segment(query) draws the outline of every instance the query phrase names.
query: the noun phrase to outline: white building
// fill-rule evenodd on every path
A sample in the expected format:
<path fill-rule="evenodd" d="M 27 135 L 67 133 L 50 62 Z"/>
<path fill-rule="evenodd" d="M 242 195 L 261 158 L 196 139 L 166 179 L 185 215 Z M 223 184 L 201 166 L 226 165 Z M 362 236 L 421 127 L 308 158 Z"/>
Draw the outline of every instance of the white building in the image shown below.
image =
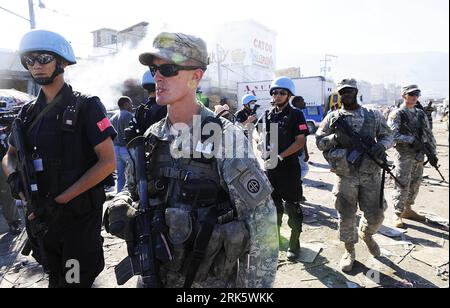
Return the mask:
<path fill-rule="evenodd" d="M 19 55 L 18 53 L 7 49 L 0 49 L 0 89 L 2 88 L 7 89 L 14 88 L 23 92 L 26 92 L 33 95 L 37 94 L 38 89 L 33 81 L 29 72 L 22 66 Z"/>
<path fill-rule="evenodd" d="M 386 89 L 387 93 L 387 100 L 389 104 L 392 104 L 396 101 L 400 99 L 401 99 L 401 86 L 399 86 L 395 84 L 388 84 Z"/>
<path fill-rule="evenodd" d="M 358 101 L 362 104 L 371 104 L 372 102 L 372 84 L 368 82 L 364 81 L 360 80 L 362 81 L 358 81 Z"/>
<path fill-rule="evenodd" d="M 136 47 L 139 42 L 144 39 L 147 34 L 147 30 L 149 23 L 145 22 L 142 22 L 135 25 L 120 31 L 108 28 L 104 28 L 96 30 L 92 32 L 93 36 L 94 49 L 92 56 L 103 56 L 116 53 L 126 46 Z"/>
<path fill-rule="evenodd" d="M 120 47 L 121 48 L 125 46 L 126 45 L 131 45 L 131 47 L 136 47 L 141 40 L 145 38 L 147 34 L 147 30 L 149 23 L 145 22 L 142 22 L 137 24 L 118 32 L 118 43 Z"/>
<path fill-rule="evenodd" d="M 388 102 L 387 96 L 387 92 L 385 87 L 384 84 L 374 84 L 372 87 L 372 103 L 375 104 L 387 104 Z"/>
<path fill-rule="evenodd" d="M 222 89 L 218 92 L 233 94 L 237 94 L 237 83 L 273 79 L 276 66 L 276 33 L 258 22 L 250 20 L 235 22 L 225 24 L 218 29 L 214 42 L 208 46 L 210 51 L 210 58 L 211 64 L 208 69 L 206 76 L 210 90 L 214 90 Z"/>

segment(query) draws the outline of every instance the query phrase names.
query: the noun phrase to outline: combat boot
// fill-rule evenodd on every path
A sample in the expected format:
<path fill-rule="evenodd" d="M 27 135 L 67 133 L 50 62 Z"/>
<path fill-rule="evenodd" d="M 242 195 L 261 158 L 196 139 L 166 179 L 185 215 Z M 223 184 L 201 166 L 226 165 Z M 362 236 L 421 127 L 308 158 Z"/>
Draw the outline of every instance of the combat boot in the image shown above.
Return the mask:
<path fill-rule="evenodd" d="M 405 228 L 404 223 L 403 223 L 401 215 L 395 214 L 394 213 L 393 220 L 393 226 L 397 228 Z"/>
<path fill-rule="evenodd" d="M 287 259 L 290 261 L 294 261 L 298 258 L 300 251 L 300 243 L 299 239 L 300 233 L 292 231 L 289 243 L 289 248 L 287 254 Z"/>
<path fill-rule="evenodd" d="M 422 222 L 426 221 L 426 217 L 419 214 L 413 210 L 411 205 L 407 205 L 406 204 L 405 209 L 401 216 L 402 218 L 417 221 Z"/>
<path fill-rule="evenodd" d="M 340 261 L 340 267 L 343 272 L 350 272 L 353 268 L 356 256 L 354 244 L 348 243 L 346 243 L 345 246 L 346 251 L 342 257 Z"/>
<path fill-rule="evenodd" d="M 366 244 L 368 248 L 370 253 L 375 257 L 380 257 L 381 255 L 381 251 L 379 246 L 373 238 L 373 236 L 360 231 L 359 234 L 360 239 L 364 241 Z"/>

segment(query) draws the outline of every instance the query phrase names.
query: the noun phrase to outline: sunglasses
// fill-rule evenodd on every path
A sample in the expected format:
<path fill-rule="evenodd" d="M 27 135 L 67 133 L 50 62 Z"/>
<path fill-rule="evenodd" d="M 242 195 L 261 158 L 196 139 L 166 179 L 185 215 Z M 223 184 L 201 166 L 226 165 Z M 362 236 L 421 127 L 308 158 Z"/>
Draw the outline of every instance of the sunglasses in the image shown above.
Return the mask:
<path fill-rule="evenodd" d="M 340 96 L 341 95 L 349 95 L 354 93 L 355 91 L 355 89 L 349 88 L 345 88 L 339 91 Z"/>
<path fill-rule="evenodd" d="M 54 56 L 50 54 L 40 54 L 36 56 L 26 55 L 22 56 L 22 60 L 29 66 L 31 67 L 34 66 L 35 62 L 37 62 L 42 65 L 48 64 L 55 60 L 56 59 L 55 56 Z"/>
<path fill-rule="evenodd" d="M 277 90 L 273 90 L 275 91 L 272 91 L 272 96 L 287 96 L 288 94 L 288 92 L 280 90 L 281 91 Z"/>
<path fill-rule="evenodd" d="M 172 77 L 178 75 L 178 72 L 184 70 L 189 70 L 204 69 L 198 66 L 183 66 L 175 64 L 163 64 L 161 65 L 150 65 L 149 68 L 151 73 L 154 78 L 158 70 L 162 76 L 167 77 Z"/>
<path fill-rule="evenodd" d="M 407 94 L 409 95 L 408 96 L 420 97 L 421 95 L 421 91 L 415 91 Z"/>

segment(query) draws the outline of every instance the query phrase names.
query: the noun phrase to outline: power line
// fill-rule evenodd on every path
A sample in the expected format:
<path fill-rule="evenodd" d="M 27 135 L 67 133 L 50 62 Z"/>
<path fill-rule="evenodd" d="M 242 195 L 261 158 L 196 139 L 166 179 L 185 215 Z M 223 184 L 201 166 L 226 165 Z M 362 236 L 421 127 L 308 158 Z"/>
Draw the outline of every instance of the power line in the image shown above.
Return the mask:
<path fill-rule="evenodd" d="M 98 25 L 98 23 L 100 22 L 91 20 L 84 18 L 80 18 L 82 17 L 75 16 L 47 7 L 47 5 L 40 0 L 38 5 L 36 5 L 39 9 L 44 10 L 46 10 L 54 14 L 61 15 L 59 16 L 67 17 L 80 20 L 83 21 L 88 22 L 92 24 Z"/>
<path fill-rule="evenodd" d="M 331 71 L 331 67 L 328 66 L 328 63 L 333 61 L 332 60 L 331 58 L 338 58 L 338 57 L 334 55 L 326 54 L 324 60 L 321 60 L 321 62 L 324 62 L 324 67 L 320 68 L 322 69 L 320 70 L 324 72 L 324 77 L 328 76 L 327 75 L 327 70 Z"/>
<path fill-rule="evenodd" d="M 222 65 L 220 66 L 230 71 L 239 76 L 243 78 L 248 78 L 252 79 L 248 81 L 255 81 L 253 77 L 246 73 L 244 73 L 248 76 L 241 75 L 243 74 L 238 73 L 224 65 Z"/>
<path fill-rule="evenodd" d="M 7 9 L 3 7 L 0 7 L 0 9 L 1 9 L 9 13 L 14 15 L 27 21 L 28 22 L 30 22 L 30 20 L 22 16 Z"/>

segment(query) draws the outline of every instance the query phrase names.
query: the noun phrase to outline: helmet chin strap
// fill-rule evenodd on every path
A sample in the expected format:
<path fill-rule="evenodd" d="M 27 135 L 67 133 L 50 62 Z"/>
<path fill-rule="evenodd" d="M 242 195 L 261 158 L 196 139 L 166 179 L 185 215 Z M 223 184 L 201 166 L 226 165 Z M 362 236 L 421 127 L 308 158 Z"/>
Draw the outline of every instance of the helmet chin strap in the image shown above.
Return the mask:
<path fill-rule="evenodd" d="M 289 104 L 289 99 L 287 99 L 285 103 L 281 105 L 277 105 L 277 108 L 282 109 L 288 104 Z"/>
<path fill-rule="evenodd" d="M 51 76 L 49 77 L 40 78 L 36 78 L 32 76 L 33 80 L 38 84 L 42 86 L 48 85 L 52 84 L 57 76 L 63 73 L 64 73 L 64 69 L 62 67 L 61 63 L 58 61 L 57 61 L 55 70 Z"/>

